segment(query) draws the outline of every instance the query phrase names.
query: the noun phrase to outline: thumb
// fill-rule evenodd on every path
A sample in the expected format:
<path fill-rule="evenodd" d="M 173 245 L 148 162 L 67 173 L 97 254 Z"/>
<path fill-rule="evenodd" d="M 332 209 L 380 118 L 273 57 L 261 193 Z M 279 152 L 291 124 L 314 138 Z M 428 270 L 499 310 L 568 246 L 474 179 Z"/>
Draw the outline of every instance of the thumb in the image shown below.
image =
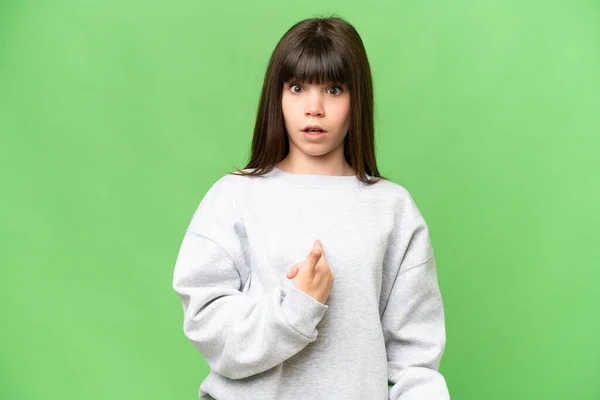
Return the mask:
<path fill-rule="evenodd" d="M 297 265 L 293 265 L 287 273 L 286 276 L 288 279 L 292 279 L 296 276 L 298 272 L 298 268 Z"/>

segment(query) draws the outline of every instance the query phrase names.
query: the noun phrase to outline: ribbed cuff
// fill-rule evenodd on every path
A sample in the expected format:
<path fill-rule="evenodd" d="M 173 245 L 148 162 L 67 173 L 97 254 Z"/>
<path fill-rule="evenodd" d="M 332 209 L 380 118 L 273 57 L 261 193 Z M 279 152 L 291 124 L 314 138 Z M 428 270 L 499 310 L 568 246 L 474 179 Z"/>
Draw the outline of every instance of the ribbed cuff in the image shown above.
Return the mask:
<path fill-rule="evenodd" d="M 289 284 L 285 288 L 285 295 L 281 304 L 285 320 L 291 327 L 308 338 L 315 339 L 318 333 L 316 327 L 323 317 L 329 306 L 318 301 L 306 293 Z"/>

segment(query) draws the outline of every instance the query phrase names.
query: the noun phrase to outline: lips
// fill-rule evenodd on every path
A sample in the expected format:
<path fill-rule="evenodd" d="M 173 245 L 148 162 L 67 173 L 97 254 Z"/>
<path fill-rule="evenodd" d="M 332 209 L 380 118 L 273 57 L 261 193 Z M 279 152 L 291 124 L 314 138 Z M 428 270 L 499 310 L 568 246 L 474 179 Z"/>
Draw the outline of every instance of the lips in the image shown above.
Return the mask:
<path fill-rule="evenodd" d="M 321 126 L 317 125 L 308 125 L 302 130 L 305 132 L 316 132 L 314 133 L 322 132 L 326 132 Z"/>

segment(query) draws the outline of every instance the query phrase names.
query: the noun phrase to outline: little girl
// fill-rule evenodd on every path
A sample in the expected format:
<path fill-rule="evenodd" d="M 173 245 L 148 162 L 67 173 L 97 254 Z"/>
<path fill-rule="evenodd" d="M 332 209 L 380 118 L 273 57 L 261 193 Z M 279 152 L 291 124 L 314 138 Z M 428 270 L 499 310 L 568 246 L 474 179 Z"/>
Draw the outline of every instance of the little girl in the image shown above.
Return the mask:
<path fill-rule="evenodd" d="M 172 286 L 182 300 L 184 315 L 183 332 L 210 366 L 210 372 L 199 388 L 200 399 L 232 400 L 247 399 L 282 400 L 435 400 L 450 399 L 446 383 L 438 368 L 446 345 L 445 318 L 428 226 L 407 189 L 378 174 L 374 143 L 372 78 L 363 42 L 352 25 L 340 18 L 317 18 L 301 21 L 288 30 L 274 50 L 265 77 L 255 126 L 250 160 L 245 169 L 228 173 L 215 182 L 205 194 L 188 226 L 176 262 Z"/>

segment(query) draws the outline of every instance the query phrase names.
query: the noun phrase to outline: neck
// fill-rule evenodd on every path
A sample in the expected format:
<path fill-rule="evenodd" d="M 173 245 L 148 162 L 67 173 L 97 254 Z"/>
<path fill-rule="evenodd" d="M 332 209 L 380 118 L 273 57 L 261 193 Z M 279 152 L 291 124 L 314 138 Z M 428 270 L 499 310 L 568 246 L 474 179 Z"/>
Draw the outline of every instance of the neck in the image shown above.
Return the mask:
<path fill-rule="evenodd" d="M 340 159 L 328 159 L 325 157 L 318 157 L 306 156 L 301 159 L 289 155 L 285 159 L 275 166 L 285 172 L 302 175 L 315 175 L 338 176 L 351 176 L 355 175 L 353 168 L 348 164 L 344 158 Z"/>

